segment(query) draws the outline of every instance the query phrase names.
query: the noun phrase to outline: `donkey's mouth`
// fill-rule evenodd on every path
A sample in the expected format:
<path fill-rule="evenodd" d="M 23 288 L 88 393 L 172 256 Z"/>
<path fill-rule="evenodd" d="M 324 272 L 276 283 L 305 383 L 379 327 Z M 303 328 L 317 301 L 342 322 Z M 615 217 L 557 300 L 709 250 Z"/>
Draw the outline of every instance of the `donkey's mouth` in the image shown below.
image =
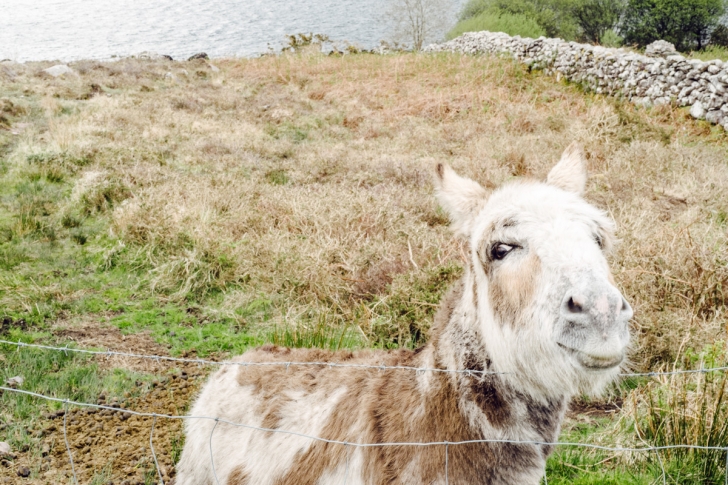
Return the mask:
<path fill-rule="evenodd" d="M 624 355 L 609 357 L 599 357 L 588 354 L 579 350 L 568 347 L 558 342 L 559 346 L 570 354 L 574 355 L 578 362 L 584 367 L 591 370 L 607 370 L 619 366 L 624 361 Z"/>

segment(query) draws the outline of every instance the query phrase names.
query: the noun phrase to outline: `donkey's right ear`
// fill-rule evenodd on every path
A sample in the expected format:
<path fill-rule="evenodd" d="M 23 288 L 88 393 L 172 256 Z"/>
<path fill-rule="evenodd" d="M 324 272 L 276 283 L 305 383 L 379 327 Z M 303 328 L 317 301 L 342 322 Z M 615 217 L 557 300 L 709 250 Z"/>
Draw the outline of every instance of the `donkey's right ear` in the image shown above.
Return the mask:
<path fill-rule="evenodd" d="M 467 238 L 469 236 L 472 222 L 482 209 L 488 197 L 488 192 L 483 187 L 473 180 L 459 176 L 446 164 L 438 163 L 435 172 L 435 183 L 437 199 L 452 221 L 452 228 L 456 235 Z"/>

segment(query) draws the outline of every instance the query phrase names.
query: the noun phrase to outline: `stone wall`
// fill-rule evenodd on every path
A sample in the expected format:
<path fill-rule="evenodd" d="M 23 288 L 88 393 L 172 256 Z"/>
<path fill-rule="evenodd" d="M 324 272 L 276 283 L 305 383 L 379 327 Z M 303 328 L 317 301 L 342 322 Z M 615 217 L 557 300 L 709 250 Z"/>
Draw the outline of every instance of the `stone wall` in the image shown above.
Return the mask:
<path fill-rule="evenodd" d="M 485 53 L 498 54 L 507 53 L 535 69 L 540 69 L 559 78 L 565 78 L 597 93 L 623 96 L 635 103 L 650 105 L 674 103 L 680 106 L 691 106 L 690 112 L 693 117 L 720 124 L 728 130 L 728 64 L 717 60 L 706 62 L 694 59 L 687 59 L 676 52 L 671 44 L 660 40 L 647 47 L 645 55 L 622 49 L 607 48 L 543 37 L 536 39 L 513 37 L 506 34 L 483 31 L 467 33 L 446 43 L 430 45 L 424 50 L 431 52 L 448 51 L 472 54 Z"/>

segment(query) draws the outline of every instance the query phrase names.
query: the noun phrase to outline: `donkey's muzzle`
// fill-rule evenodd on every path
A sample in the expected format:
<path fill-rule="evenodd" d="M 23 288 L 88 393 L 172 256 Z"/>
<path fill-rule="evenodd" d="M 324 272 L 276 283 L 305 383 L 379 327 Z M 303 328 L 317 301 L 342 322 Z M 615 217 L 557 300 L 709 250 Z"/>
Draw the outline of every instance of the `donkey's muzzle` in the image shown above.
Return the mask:
<path fill-rule="evenodd" d="M 567 291 L 560 305 L 559 320 L 555 330 L 556 341 L 560 347 L 569 353 L 585 368 L 595 370 L 609 369 L 618 366 L 624 360 L 629 338 L 628 323 L 633 314 L 632 308 L 616 288 L 606 284 Z"/>

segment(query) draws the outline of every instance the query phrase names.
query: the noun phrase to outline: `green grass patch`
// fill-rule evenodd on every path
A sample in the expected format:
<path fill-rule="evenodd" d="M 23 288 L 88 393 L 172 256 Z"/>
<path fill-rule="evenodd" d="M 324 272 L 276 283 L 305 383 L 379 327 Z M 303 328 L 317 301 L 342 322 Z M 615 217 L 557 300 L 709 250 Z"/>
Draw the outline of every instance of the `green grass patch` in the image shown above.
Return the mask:
<path fill-rule="evenodd" d="M 638 485 L 656 483 L 655 480 L 661 476 L 642 455 L 635 456 L 637 462 L 628 462 L 623 456 L 610 451 L 578 446 L 561 446 L 556 448 L 547 461 L 546 474 L 549 485 L 575 484 L 580 485 Z M 616 431 L 612 420 L 607 416 L 576 423 L 567 421 L 558 442 L 579 443 L 592 443 L 609 447 L 618 447 Z"/>
<path fill-rule="evenodd" d="M 269 171 L 265 175 L 265 180 L 274 185 L 285 185 L 289 182 L 289 178 L 286 170 L 282 169 L 277 169 Z"/>
<path fill-rule="evenodd" d="M 242 353 L 250 347 L 263 343 L 259 339 L 241 332 L 234 326 L 226 322 L 213 322 L 199 325 L 194 318 L 185 318 L 181 310 L 175 306 L 156 310 L 141 310 L 113 318 L 112 322 L 120 328 L 122 332 L 131 333 L 143 330 L 148 330 L 157 342 L 168 345 L 172 354 L 177 355 L 187 352 L 195 351 L 199 356 L 207 356 L 211 354 L 230 353 Z"/>
<path fill-rule="evenodd" d="M 728 60 L 728 48 L 719 46 L 709 46 L 699 51 L 695 51 L 691 52 L 689 57 L 692 58 L 707 61 L 718 59 L 719 60 L 724 61 Z"/>

